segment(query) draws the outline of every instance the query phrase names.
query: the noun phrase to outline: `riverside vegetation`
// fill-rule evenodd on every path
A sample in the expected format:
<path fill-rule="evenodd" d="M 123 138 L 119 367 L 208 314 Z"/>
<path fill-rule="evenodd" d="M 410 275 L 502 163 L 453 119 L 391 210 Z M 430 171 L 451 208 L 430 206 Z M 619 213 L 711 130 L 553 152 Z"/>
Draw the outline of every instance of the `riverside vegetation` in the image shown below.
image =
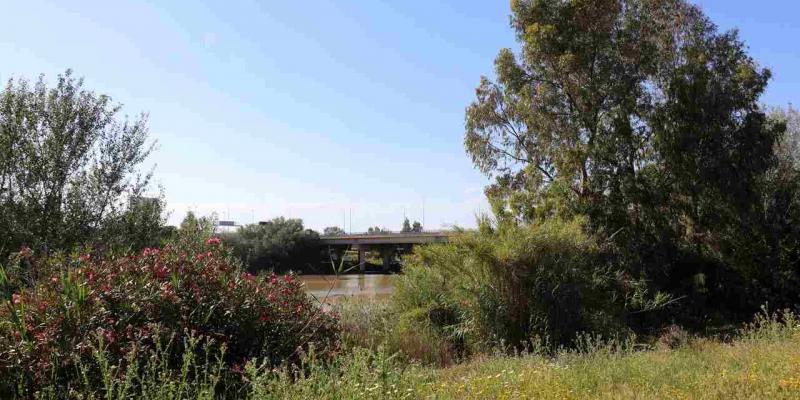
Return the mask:
<path fill-rule="evenodd" d="M 418 247 L 406 261 L 391 298 L 385 302 L 346 301 L 330 310 L 312 302 L 294 275 L 274 275 L 302 267 L 315 235 L 298 220 L 278 219 L 230 235 L 215 235 L 212 220 L 188 215 L 179 228 L 166 228 L 163 198 L 145 198 L 150 175 L 139 170 L 150 151 L 145 116 L 126 122 L 108 97 L 84 90 L 70 72 L 60 76 L 55 87 L 13 79 L 0 94 L 0 353 L 0 397 L 7 398 L 550 398 L 800 398 L 800 329 L 797 317 L 800 297 L 800 113 L 791 108 L 769 112 L 758 102 L 771 76 L 747 52 L 736 32 L 721 32 L 698 8 L 683 0 L 512 0 L 511 23 L 521 48 L 501 50 L 495 62 L 495 79 L 483 78 L 466 112 L 464 145 L 475 166 L 493 179 L 486 191 L 493 214 L 479 217 L 476 230 L 460 231 L 447 243 Z"/>
<path fill-rule="evenodd" d="M 463 274 L 470 277 L 450 284 L 452 289 L 433 290 L 447 274 L 445 269 L 433 278 L 419 263 L 446 250 L 474 244 L 479 233 L 466 233 L 451 244 L 426 248 L 409 267 L 392 298 L 384 303 L 351 299 L 326 312 L 310 302 L 293 276 L 248 275 L 217 239 L 180 233 L 179 239 L 162 249 L 147 248 L 137 255 L 95 258 L 84 253 L 37 259 L 27 251 L 15 255 L 12 263 L 2 270 L 0 285 L 10 299 L 0 311 L 0 370 L 3 397 L 18 398 L 344 398 L 617 398 L 621 397 L 678 398 L 794 398 L 800 395 L 800 320 L 790 311 L 760 313 L 745 327 L 714 335 L 697 336 L 673 326 L 645 338 L 623 330 L 588 330 L 560 343 L 547 323 L 548 317 L 534 303 L 523 312 L 531 316 L 496 326 L 489 322 L 508 312 L 507 302 L 518 302 L 488 289 L 499 282 L 482 278 L 480 267 Z M 551 227 L 554 236 L 539 241 L 582 252 L 585 239 L 571 235 L 578 225 L 571 223 Z M 586 312 L 586 320 L 606 329 L 610 322 Z M 483 300 L 469 290 L 487 294 L 493 307 L 474 307 Z M 33 286 L 17 286 L 32 274 L 39 275 Z M 538 326 L 531 324 L 513 325 L 525 319 L 544 321 Z M 563 262 L 576 261 L 562 254 L 550 262 Z M 544 246 L 540 255 L 550 257 L 552 248 Z M 577 316 L 573 323 L 595 327 Z"/>

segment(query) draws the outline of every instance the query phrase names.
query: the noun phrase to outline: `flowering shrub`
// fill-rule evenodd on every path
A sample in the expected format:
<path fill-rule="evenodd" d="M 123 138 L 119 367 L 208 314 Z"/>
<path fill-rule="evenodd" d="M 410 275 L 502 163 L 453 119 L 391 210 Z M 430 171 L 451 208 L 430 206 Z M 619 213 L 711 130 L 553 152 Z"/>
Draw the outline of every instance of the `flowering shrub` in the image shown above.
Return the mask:
<path fill-rule="evenodd" d="M 299 352 L 313 341 L 316 351 L 329 356 L 335 349 L 336 319 L 312 304 L 295 277 L 270 275 L 255 276 L 242 272 L 217 239 L 212 237 L 204 245 L 167 247 L 162 249 L 148 248 L 139 254 L 125 257 L 78 256 L 62 258 L 60 267 L 28 288 L 0 301 L 0 396 L 18 393 L 20 385 L 29 393 L 43 386 L 67 387 L 71 381 L 87 378 L 78 376 L 76 365 L 85 365 L 100 341 L 113 364 L 123 369 L 131 362 L 129 354 L 147 354 L 141 349 L 152 349 L 159 343 L 172 343 L 176 350 L 173 356 L 179 366 L 183 343 L 190 337 L 203 337 L 209 345 L 224 350 L 224 364 L 234 377 L 249 360 L 258 359 L 273 365 L 296 359 Z M 52 264 L 52 260 L 37 260 L 32 263 Z M 207 347 L 196 351 L 210 352 Z"/>

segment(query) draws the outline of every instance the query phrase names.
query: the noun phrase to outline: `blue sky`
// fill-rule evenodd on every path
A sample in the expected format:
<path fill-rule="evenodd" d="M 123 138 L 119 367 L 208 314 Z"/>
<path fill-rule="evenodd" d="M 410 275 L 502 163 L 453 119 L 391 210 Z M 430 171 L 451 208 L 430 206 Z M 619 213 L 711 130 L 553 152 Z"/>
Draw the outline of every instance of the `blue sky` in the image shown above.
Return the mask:
<path fill-rule="evenodd" d="M 130 114 L 149 112 L 151 137 L 158 141 L 158 149 L 148 163 L 155 166 L 155 181 L 164 188 L 174 224 L 189 209 L 247 223 L 280 215 L 302 218 L 311 229 L 345 224 L 357 231 L 375 225 L 398 229 L 404 215 L 421 221 L 424 202 L 426 228 L 433 229 L 452 224 L 473 225 L 475 212 L 488 209 L 481 191 L 488 180 L 474 169 L 462 146 L 464 108 L 470 103 L 481 74 L 491 74 L 493 58 L 501 47 L 514 47 L 514 37 L 508 26 L 508 3 L 479 1 L 268 1 L 52 2 L 29 0 L 5 2 L 0 34 L 0 78 L 35 77 L 42 72 L 51 78 L 68 67 L 86 78 L 86 87 L 112 96 Z M 724 29 L 738 27 L 753 56 L 775 73 L 763 102 L 783 106 L 800 98 L 800 22 L 796 21 L 800 6 L 795 0 L 766 0 L 757 5 L 745 0 L 697 0 L 706 13 Z"/>

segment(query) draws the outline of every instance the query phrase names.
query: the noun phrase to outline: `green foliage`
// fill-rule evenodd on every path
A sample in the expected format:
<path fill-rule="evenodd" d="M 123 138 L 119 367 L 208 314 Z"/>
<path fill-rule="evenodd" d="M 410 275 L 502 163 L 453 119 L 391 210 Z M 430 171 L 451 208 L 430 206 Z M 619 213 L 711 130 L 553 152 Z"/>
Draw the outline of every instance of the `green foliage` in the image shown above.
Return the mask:
<path fill-rule="evenodd" d="M 121 253 L 129 251 L 138 251 L 147 247 L 158 247 L 163 245 L 171 238 L 172 232 L 166 224 L 166 202 L 163 196 L 157 197 L 134 197 L 130 199 L 127 208 L 118 216 L 110 217 L 103 230 L 100 244 L 107 249 Z"/>
<path fill-rule="evenodd" d="M 217 218 L 215 214 L 198 218 L 193 211 L 188 211 L 186 215 L 178 227 L 173 240 L 183 247 L 190 247 L 194 249 L 204 245 L 208 238 L 214 235 L 217 222 Z"/>
<path fill-rule="evenodd" d="M 292 270 L 299 271 L 315 271 L 320 261 L 320 253 L 318 243 L 319 236 L 316 232 L 303 228 L 302 220 L 279 217 L 262 223 L 244 226 L 234 233 L 222 235 L 223 240 L 233 248 L 233 252 L 243 261 L 249 270 L 254 272 L 263 270 L 284 271 Z"/>
<path fill-rule="evenodd" d="M 346 398 L 357 399 L 411 398 L 414 391 L 412 387 L 417 384 L 406 375 L 404 366 L 397 362 L 395 355 L 390 354 L 383 350 L 371 352 L 361 348 L 348 354 L 341 355 L 332 363 L 324 364 L 319 362 L 313 353 L 306 355 L 302 365 L 291 368 L 284 368 L 271 372 L 267 371 L 257 363 L 248 364 L 247 375 L 252 383 L 252 391 L 247 398 L 254 399 L 317 399 L 321 398 L 340 399 Z"/>
<path fill-rule="evenodd" d="M 386 351 L 392 354 L 397 354 L 397 358 L 406 362 L 420 362 L 428 365 L 447 366 L 459 360 L 459 352 L 440 332 L 430 321 L 416 314 L 400 310 L 387 301 L 376 299 L 362 299 L 354 297 L 341 299 L 334 307 L 340 321 L 340 340 L 345 351 L 356 349 L 368 349 L 374 351 Z"/>
<path fill-rule="evenodd" d="M 74 381 L 69 389 L 69 395 L 90 399 L 161 399 L 169 400 L 188 399 L 205 399 L 210 400 L 218 398 L 219 389 L 230 374 L 226 369 L 223 360 L 226 348 L 213 345 L 213 340 L 206 338 L 189 335 L 180 347 L 171 342 L 164 344 L 158 341 L 152 349 L 133 347 L 125 357 L 124 368 L 120 368 L 116 355 L 109 351 L 108 344 L 100 337 L 89 349 L 91 356 L 78 361 L 76 368 L 79 378 Z M 58 399 L 64 397 L 64 390 L 57 384 L 50 384 L 35 392 L 32 398 L 43 399 Z M 180 361 L 174 361 L 177 355 Z"/>
<path fill-rule="evenodd" d="M 720 34 L 697 8 L 679 0 L 605 0 L 591 2 L 513 1 L 512 24 L 523 49 L 518 57 L 508 49 L 502 49 L 495 62 L 498 83 L 483 78 L 477 92 L 477 100 L 467 108 L 465 145 L 476 166 L 498 178 L 489 191 L 498 211 L 526 219 L 580 210 L 603 223 L 621 222 L 610 218 L 624 218 L 646 206 L 677 206 L 681 197 L 705 195 L 707 191 L 722 192 L 722 196 L 741 196 L 738 186 L 747 187 L 769 164 L 771 147 L 779 132 L 765 122 L 756 102 L 765 87 L 770 72 L 758 69 L 734 33 Z M 739 170 L 739 179 L 723 179 L 727 168 Z M 671 189 L 672 198 L 648 198 L 665 189 Z M 689 185 L 702 185 L 692 194 Z M 730 199 L 722 197 L 718 202 L 724 206 Z"/>
<path fill-rule="evenodd" d="M 549 220 L 538 224 L 520 225 L 504 223 L 497 226 L 483 219 L 479 232 L 464 232 L 450 239 L 449 243 L 420 247 L 406 263 L 403 276 L 397 282 L 392 300 L 396 308 L 434 326 L 457 347 L 461 343 L 475 350 L 503 344 L 518 348 L 531 342 L 543 340 L 555 346 L 573 344 L 578 332 L 592 332 L 609 336 L 628 333 L 623 321 L 626 313 L 660 305 L 648 300 L 643 288 L 607 266 L 603 261 L 598 243 L 585 233 L 580 220 L 568 222 Z"/>
<path fill-rule="evenodd" d="M 583 351 L 561 351 L 549 357 L 528 353 L 513 358 L 505 355 L 482 357 L 460 365 L 442 369 L 422 368 L 413 364 L 404 366 L 382 348 L 372 353 L 358 351 L 340 358 L 332 369 L 308 367 L 303 371 L 284 370 L 274 375 L 257 375 L 254 393 L 256 398 L 338 399 L 343 398 L 426 398 L 449 399 L 524 398 L 548 399 L 621 398 L 662 399 L 726 398 L 760 399 L 764 398 L 793 399 L 800 395 L 800 382 L 797 378 L 797 366 L 800 361 L 800 327 L 795 316 L 789 313 L 759 315 L 754 323 L 743 329 L 738 338 L 726 343 L 701 339 L 691 339 L 672 350 L 638 351 L 622 343 L 583 338 Z"/>
<path fill-rule="evenodd" d="M 482 78 L 473 103 L 466 110 L 465 146 L 476 167 L 495 178 L 486 191 L 497 218 L 531 222 L 556 217 L 569 219 L 577 215 L 587 216 L 589 230 L 609 244 L 607 256 L 635 281 L 644 282 L 650 292 L 664 291 L 679 299 L 680 308 L 640 324 L 658 324 L 665 319 L 678 319 L 699 325 L 713 320 L 745 319 L 766 301 L 787 305 L 797 304 L 800 289 L 789 289 L 799 277 L 796 226 L 800 223 L 793 208 L 798 196 L 796 166 L 781 165 L 776 148 L 793 146 L 782 136 L 787 124 L 767 116 L 757 103 L 771 75 L 759 67 L 735 32 L 722 32 L 696 7 L 683 0 L 512 1 L 512 24 L 521 47 L 519 54 L 504 48 L 495 60 L 496 81 Z"/>
<path fill-rule="evenodd" d="M 138 369 L 100 368 L 98 372 L 104 383 L 100 389 L 77 381 L 70 394 L 77 398 L 205 399 L 216 398 L 280 399 L 408 399 L 425 398 L 448 399 L 523 398 L 549 399 L 618 398 L 655 399 L 796 399 L 800 393 L 800 381 L 797 377 L 797 367 L 800 363 L 800 329 L 794 316 L 765 314 L 757 319 L 757 323 L 743 330 L 741 338 L 725 343 L 700 339 L 694 339 L 672 350 L 638 351 L 610 344 L 594 343 L 588 347 L 592 352 L 561 352 L 551 357 L 529 354 L 516 357 L 500 356 L 483 357 L 461 365 L 443 369 L 429 368 L 403 363 L 398 355 L 381 347 L 374 351 L 360 349 L 342 354 L 332 361 L 324 359 L 312 348 L 303 352 L 299 364 L 274 368 L 255 360 L 249 361 L 242 370 L 246 386 L 236 388 L 224 385 L 226 371 L 218 361 L 225 353 L 218 348 L 186 354 L 205 354 L 204 357 L 182 357 L 176 367 L 169 363 L 171 349 L 165 345 L 149 353 Z M 92 359 L 101 360 L 109 356 L 102 342 L 92 346 Z M 205 338 L 190 337 L 187 347 L 203 348 L 208 344 Z M 42 388 L 35 398 L 57 398 L 52 388 Z"/>
<path fill-rule="evenodd" d="M 140 115 L 133 119 L 119 117 L 121 106 L 113 103 L 110 97 L 85 90 L 82 79 L 75 79 L 69 70 L 58 77 L 55 87 L 48 87 L 43 76 L 33 85 L 24 79 L 10 80 L 0 94 L 0 256 L 26 245 L 38 251 L 67 250 L 73 246 L 88 243 L 137 247 L 157 239 L 158 228 L 163 225 L 163 204 L 154 202 L 150 210 L 143 210 L 137 199 L 142 199 L 151 175 L 140 173 L 140 167 L 153 149 L 147 138 L 147 115 Z"/>

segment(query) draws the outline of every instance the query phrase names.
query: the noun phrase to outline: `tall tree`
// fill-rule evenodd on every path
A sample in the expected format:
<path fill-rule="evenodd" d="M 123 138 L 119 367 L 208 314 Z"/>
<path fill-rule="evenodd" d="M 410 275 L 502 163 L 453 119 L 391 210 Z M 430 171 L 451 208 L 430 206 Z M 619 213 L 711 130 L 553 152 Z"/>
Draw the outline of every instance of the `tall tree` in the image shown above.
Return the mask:
<path fill-rule="evenodd" d="M 465 147 L 478 169 L 496 178 L 486 191 L 497 216 L 529 222 L 552 216 L 588 215 L 591 228 L 613 240 L 632 264 L 649 278 L 664 285 L 677 285 L 686 274 L 699 282 L 704 278 L 698 268 L 677 272 L 686 258 L 700 257 L 743 266 L 740 260 L 753 258 L 740 246 L 759 217 L 755 205 L 760 201 L 760 182 L 776 161 L 772 150 L 782 135 L 783 125 L 770 122 L 757 103 L 771 75 L 748 56 L 735 31 L 720 33 L 698 8 L 682 0 L 512 0 L 512 25 L 522 49 L 518 54 L 503 48 L 495 61 L 496 81 L 483 77 L 466 115 Z"/>
<path fill-rule="evenodd" d="M 757 102 L 770 75 L 747 56 L 735 32 L 719 33 L 697 8 L 679 0 L 602 0 L 562 1 L 556 0 L 520 1 L 512 1 L 512 23 L 523 50 L 518 57 L 509 49 L 502 49 L 495 62 L 497 82 L 482 77 L 475 102 L 467 108 L 465 145 L 476 166 L 497 178 L 488 191 L 497 211 L 508 212 L 524 219 L 561 212 L 582 212 L 624 220 L 635 215 L 644 202 L 681 202 L 712 192 L 723 192 L 723 197 L 742 195 L 755 177 L 769 166 L 770 154 L 777 132 L 766 124 Z M 669 189 L 670 199 L 649 198 L 654 192 Z M 696 211 L 686 210 L 691 218 L 700 218 Z"/>
<path fill-rule="evenodd" d="M 121 106 L 112 102 L 111 98 L 83 89 L 83 79 L 77 79 L 68 71 L 58 76 L 54 87 L 48 87 L 43 76 L 33 85 L 24 79 L 10 80 L 0 94 L 0 250 L 13 250 L 25 244 L 38 249 L 63 249 L 73 245 L 98 240 L 109 223 L 123 219 L 122 215 L 129 211 L 162 219 L 161 211 L 142 214 L 139 210 L 127 210 L 134 199 L 143 197 L 151 175 L 139 169 L 154 147 L 148 141 L 147 116 L 143 114 L 131 119 L 119 116 Z"/>

